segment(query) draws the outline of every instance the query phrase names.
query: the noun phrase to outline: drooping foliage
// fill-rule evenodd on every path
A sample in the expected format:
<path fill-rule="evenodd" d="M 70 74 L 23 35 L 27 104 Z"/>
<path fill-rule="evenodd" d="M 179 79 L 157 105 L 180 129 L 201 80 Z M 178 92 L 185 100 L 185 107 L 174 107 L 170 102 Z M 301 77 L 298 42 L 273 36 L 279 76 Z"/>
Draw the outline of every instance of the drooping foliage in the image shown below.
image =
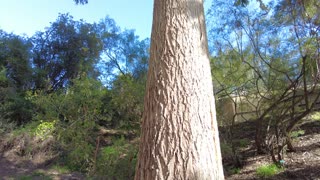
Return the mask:
<path fill-rule="evenodd" d="M 111 82 L 119 75 L 127 75 L 131 76 L 136 79 L 144 78 L 147 71 L 147 67 L 149 54 L 148 50 L 149 44 L 149 40 L 147 39 L 140 41 L 138 36 L 135 35 L 133 30 L 126 30 L 122 32 L 119 27 L 116 26 L 114 21 L 108 17 L 95 25 L 98 30 L 99 35 L 102 39 L 104 48 L 102 58 L 98 66 L 104 68 L 102 77 L 104 77 L 102 80 L 106 82 L 106 83 Z"/>
<path fill-rule="evenodd" d="M 273 160 L 277 162 L 283 158 L 282 154 L 284 146 L 294 151 L 289 134 L 309 113 L 318 109 L 316 105 L 319 101 L 319 49 L 319 1 L 296 1 L 292 0 L 266 1 L 239 1 L 235 2 L 217 0 L 213 2 L 212 7 L 208 13 L 209 37 L 212 57 L 213 73 L 217 95 L 222 102 L 227 97 L 232 103 L 234 116 L 228 117 L 232 127 L 238 119 L 255 120 L 256 126 L 256 135 L 255 139 L 258 152 L 268 151 L 272 156 Z"/>

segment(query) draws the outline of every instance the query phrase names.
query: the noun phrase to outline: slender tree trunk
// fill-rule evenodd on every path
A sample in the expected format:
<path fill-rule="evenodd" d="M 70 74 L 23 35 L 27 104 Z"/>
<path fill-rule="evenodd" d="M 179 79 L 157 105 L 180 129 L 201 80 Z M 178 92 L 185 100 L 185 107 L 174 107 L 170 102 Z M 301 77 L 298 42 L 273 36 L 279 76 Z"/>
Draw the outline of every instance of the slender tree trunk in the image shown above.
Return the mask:
<path fill-rule="evenodd" d="M 212 83 L 208 52 L 203 6 L 203 0 L 154 0 L 154 8 L 153 25 L 151 39 L 151 50 L 143 117 L 139 152 L 135 178 L 137 180 L 172 179 L 177 180 L 181 179 L 186 180 L 204 180 L 208 179 L 217 180 L 224 179 L 221 158 Z"/>

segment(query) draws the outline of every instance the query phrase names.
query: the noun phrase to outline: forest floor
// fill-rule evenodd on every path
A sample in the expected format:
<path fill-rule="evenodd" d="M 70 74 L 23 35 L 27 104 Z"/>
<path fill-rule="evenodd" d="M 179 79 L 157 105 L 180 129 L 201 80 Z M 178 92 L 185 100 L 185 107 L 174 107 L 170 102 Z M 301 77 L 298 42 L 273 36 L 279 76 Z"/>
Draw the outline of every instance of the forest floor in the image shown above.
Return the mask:
<path fill-rule="evenodd" d="M 61 180 L 74 180 L 87 179 L 86 175 L 76 172 L 71 172 L 60 167 L 56 166 L 57 162 L 57 154 L 52 154 L 52 149 L 54 146 L 54 141 L 50 139 L 42 142 L 38 140 L 30 139 L 22 135 L 18 136 L 13 136 L 8 134 L 0 136 L 0 180 L 11 180 L 15 179 L 22 180 L 44 179 Z M 299 132 L 303 132 L 293 139 L 296 152 L 292 152 L 284 154 L 285 167 L 282 171 L 266 179 L 277 180 L 290 180 L 294 179 L 299 180 L 320 180 L 320 121 L 314 121 L 306 123 L 299 127 Z M 263 179 L 257 175 L 256 170 L 263 165 L 273 164 L 269 154 L 261 155 L 257 155 L 255 151 L 254 142 L 254 122 L 244 122 L 236 125 L 235 130 L 235 136 L 239 141 L 238 153 L 240 157 L 242 166 L 241 168 L 236 168 L 232 166 L 231 159 L 224 153 L 226 148 L 222 140 L 221 146 L 223 154 L 223 160 L 226 180 L 246 180 Z M 223 128 L 220 128 L 223 134 Z"/>
<path fill-rule="evenodd" d="M 270 154 L 260 155 L 256 154 L 254 143 L 254 137 L 255 133 L 254 128 L 254 122 L 247 122 L 238 124 L 236 128 L 234 137 L 241 139 L 245 139 L 248 143 L 241 143 L 245 145 L 240 148 L 238 153 L 240 156 L 242 167 L 240 168 L 233 168 L 229 163 L 230 159 L 223 157 L 224 161 L 224 165 L 225 171 L 226 180 L 252 180 L 259 179 L 282 180 L 320 180 L 320 120 L 315 121 L 310 121 L 305 123 L 298 128 L 295 132 L 301 132 L 293 140 L 293 144 L 296 149 L 296 152 L 288 152 L 284 154 L 285 166 L 281 171 L 270 177 L 262 178 L 257 175 L 257 169 L 262 166 L 272 164 L 272 162 Z"/>

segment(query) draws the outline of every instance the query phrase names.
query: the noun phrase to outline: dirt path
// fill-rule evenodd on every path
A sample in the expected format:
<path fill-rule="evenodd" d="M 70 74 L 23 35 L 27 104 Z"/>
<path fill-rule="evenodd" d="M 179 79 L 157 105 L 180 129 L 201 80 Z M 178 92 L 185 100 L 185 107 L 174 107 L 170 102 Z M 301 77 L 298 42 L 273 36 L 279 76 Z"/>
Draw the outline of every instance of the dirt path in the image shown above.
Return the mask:
<path fill-rule="evenodd" d="M 0 160 L 0 177 L 4 179 L 9 179 L 10 177 L 17 176 L 24 174 L 26 174 L 30 173 L 33 169 L 32 167 L 28 168 L 22 167 L 17 166 L 19 165 L 14 164 L 10 161 L 3 157 L 1 157 Z"/>
<path fill-rule="evenodd" d="M 59 180 L 80 180 L 85 179 L 85 176 L 79 173 L 60 173 L 56 170 L 48 168 L 50 167 L 45 167 L 42 165 L 37 166 L 30 161 L 23 161 L 16 159 L 14 160 L 17 162 L 10 161 L 13 159 L 9 159 L 13 157 L 7 157 L 1 156 L 0 159 L 0 179 L 3 180 L 23 179 L 42 180 L 46 179 Z"/>
<path fill-rule="evenodd" d="M 0 180 L 18 180 L 22 179 L 43 180 L 80 180 L 85 179 L 84 175 L 77 172 L 73 173 L 60 172 L 54 168 L 52 168 L 54 156 L 50 150 L 50 147 L 52 143 L 48 142 L 39 143 L 39 142 L 29 138 L 28 136 L 23 135 L 13 138 L 9 135 L 3 136 L 2 135 L 0 139 Z M 34 151 L 30 150 L 31 146 L 35 149 Z"/>

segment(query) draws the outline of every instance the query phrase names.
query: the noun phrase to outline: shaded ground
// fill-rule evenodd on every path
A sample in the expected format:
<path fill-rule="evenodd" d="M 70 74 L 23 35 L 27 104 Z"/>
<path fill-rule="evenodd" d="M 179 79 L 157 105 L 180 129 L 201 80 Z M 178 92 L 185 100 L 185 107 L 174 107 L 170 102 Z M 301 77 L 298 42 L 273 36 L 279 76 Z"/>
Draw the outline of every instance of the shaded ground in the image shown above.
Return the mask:
<path fill-rule="evenodd" d="M 30 161 L 24 161 L 23 163 L 19 163 L 13 162 L 4 157 L 1 157 L 0 162 L 0 173 L 1 179 L 5 180 L 18 179 L 32 179 L 38 180 L 36 179 L 42 180 L 46 179 L 61 180 L 70 179 L 74 180 L 79 179 L 84 179 L 84 176 L 79 173 L 61 173 L 55 170 L 49 169 L 49 166 L 40 165 L 36 165 L 34 164 Z"/>
<path fill-rule="evenodd" d="M 286 164 L 284 170 L 278 174 L 268 179 L 277 180 L 316 180 L 320 180 L 320 121 L 314 121 L 302 125 L 299 129 L 305 131 L 304 135 L 294 138 L 294 147 L 296 147 L 296 152 L 291 152 L 284 155 L 284 159 Z M 241 148 L 239 153 L 241 156 L 243 167 L 239 170 L 240 172 L 233 174 L 226 172 L 226 180 L 247 180 L 262 179 L 256 175 L 256 169 L 262 165 L 271 164 L 272 162 L 270 155 L 256 155 L 254 147 L 254 126 L 252 122 L 250 123 L 242 123 L 235 129 L 240 129 L 239 134 L 236 134 L 236 137 L 248 139 L 250 143 L 245 147 Z M 223 163 L 228 165 L 226 162 Z"/>

